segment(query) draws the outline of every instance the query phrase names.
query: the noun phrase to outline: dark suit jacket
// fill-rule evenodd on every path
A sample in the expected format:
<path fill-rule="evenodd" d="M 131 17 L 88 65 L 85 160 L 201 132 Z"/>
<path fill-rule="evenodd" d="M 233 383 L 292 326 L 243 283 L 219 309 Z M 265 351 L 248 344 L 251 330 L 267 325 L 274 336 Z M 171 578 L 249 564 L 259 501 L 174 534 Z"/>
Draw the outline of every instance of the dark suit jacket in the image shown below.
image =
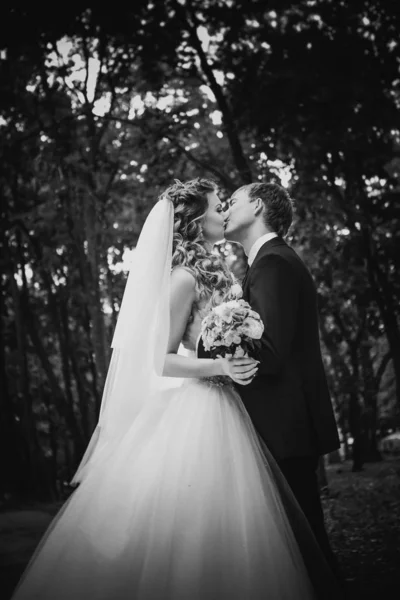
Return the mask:
<path fill-rule="evenodd" d="M 339 447 L 339 439 L 320 349 L 316 290 L 311 274 L 294 250 L 288 246 L 282 238 L 278 237 L 266 242 L 259 251 L 243 282 L 243 297 L 261 317 L 265 326 L 259 358 L 260 362 L 258 374 L 249 386 L 238 386 L 238 390 L 254 425 L 276 459 L 329 453 Z"/>
<path fill-rule="evenodd" d="M 249 386 L 236 386 L 257 431 L 277 460 L 324 454 L 339 448 L 338 434 L 321 355 L 319 335 L 316 289 L 310 273 L 295 251 L 287 245 L 283 239 L 279 237 L 266 242 L 259 251 L 243 282 L 243 297 L 261 317 L 265 327 L 262 339 L 262 347 L 258 354 L 260 362 L 258 374 Z M 198 356 L 205 356 L 204 349 L 200 340 Z"/>

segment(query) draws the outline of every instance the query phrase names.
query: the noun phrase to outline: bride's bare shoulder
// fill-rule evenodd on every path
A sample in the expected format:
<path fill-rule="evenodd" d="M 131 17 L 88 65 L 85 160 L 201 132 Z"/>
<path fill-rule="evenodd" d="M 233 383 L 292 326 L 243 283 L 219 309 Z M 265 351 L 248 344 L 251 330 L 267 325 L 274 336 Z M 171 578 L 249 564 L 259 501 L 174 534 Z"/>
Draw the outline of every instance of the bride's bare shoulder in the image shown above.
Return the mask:
<path fill-rule="evenodd" d="M 186 295 L 194 300 L 196 284 L 196 280 L 195 275 L 189 268 L 181 266 L 177 266 L 172 270 L 171 275 L 171 288 L 172 294 L 177 293 Z"/>
<path fill-rule="evenodd" d="M 195 286 L 196 281 L 196 277 L 194 271 L 188 267 L 179 265 L 173 268 L 171 272 L 171 280 L 179 284 L 187 286 Z"/>

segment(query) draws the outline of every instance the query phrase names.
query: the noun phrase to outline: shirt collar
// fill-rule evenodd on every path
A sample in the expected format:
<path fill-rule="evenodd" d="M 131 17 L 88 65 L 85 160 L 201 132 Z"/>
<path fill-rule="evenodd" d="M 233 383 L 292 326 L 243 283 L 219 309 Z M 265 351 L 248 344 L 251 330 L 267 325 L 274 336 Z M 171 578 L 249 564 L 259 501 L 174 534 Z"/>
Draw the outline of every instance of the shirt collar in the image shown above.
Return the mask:
<path fill-rule="evenodd" d="M 266 234 L 265 234 L 256 240 L 256 241 L 251 248 L 249 252 L 248 259 L 248 263 L 249 267 L 251 266 L 255 259 L 261 247 L 267 242 L 278 236 L 275 232 L 270 232 Z"/>

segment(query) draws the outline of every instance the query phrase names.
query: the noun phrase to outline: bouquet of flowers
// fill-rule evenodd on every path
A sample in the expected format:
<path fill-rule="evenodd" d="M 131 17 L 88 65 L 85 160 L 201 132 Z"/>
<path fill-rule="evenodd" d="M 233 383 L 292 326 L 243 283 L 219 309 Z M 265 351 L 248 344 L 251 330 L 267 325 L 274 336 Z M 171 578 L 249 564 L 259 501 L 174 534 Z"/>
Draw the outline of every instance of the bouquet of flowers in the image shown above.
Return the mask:
<path fill-rule="evenodd" d="M 260 339 L 264 330 L 264 326 L 259 314 L 251 308 L 247 302 L 240 298 L 242 292 L 238 293 L 233 289 L 230 296 L 232 299 L 224 302 L 213 308 L 202 321 L 201 332 L 204 348 L 210 352 L 212 358 L 225 357 L 229 357 L 236 358 L 248 356 L 251 351 L 260 346 Z"/>

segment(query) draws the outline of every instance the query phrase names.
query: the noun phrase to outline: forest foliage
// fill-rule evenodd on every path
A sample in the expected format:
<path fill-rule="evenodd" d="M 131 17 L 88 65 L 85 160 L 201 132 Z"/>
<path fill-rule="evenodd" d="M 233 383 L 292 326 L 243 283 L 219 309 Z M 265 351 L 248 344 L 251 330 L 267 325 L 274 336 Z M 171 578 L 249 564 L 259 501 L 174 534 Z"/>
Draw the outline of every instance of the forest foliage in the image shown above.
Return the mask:
<path fill-rule="evenodd" d="M 288 188 L 296 203 L 295 221 L 288 239 L 308 265 L 315 278 L 319 296 L 321 337 L 329 383 L 344 446 L 352 439 L 355 467 L 379 457 L 377 441 L 386 431 L 400 427 L 400 233 L 400 88 L 399 13 L 391 0 L 314 0 L 267 2 L 260 0 L 136 0 L 132 7 L 82 9 L 71 5 L 1 9 L 0 29 L 1 235 L 1 325 L 2 329 L 0 435 L 3 466 L 2 494 L 57 496 L 64 482 L 69 482 L 97 420 L 110 353 L 110 342 L 124 288 L 127 265 L 145 218 L 161 191 L 174 180 L 207 175 L 218 182 L 223 200 L 238 186 L 253 181 L 274 181 Z M 238 277 L 243 273 L 245 259 L 241 248 L 228 245 L 221 248 Z"/>

